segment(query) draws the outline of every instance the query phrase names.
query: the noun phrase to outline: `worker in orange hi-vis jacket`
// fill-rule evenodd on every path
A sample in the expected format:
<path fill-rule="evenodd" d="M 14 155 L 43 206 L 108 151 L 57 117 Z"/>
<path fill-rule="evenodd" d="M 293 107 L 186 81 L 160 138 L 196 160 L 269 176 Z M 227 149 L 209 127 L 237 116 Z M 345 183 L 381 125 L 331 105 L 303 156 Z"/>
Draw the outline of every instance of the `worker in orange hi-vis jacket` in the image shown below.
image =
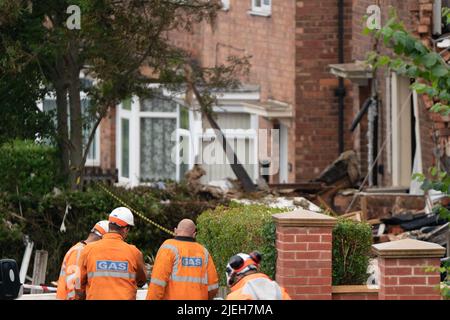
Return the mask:
<path fill-rule="evenodd" d="M 70 248 L 64 257 L 58 281 L 56 298 L 60 300 L 75 300 L 81 298 L 76 295 L 76 289 L 80 289 L 80 280 L 79 259 L 82 251 L 87 244 L 100 240 L 109 230 L 109 222 L 106 220 L 97 222 L 91 230 L 87 239 L 79 242 Z"/>
<path fill-rule="evenodd" d="M 218 289 L 218 277 L 213 260 L 207 249 L 195 241 L 196 231 L 196 227 L 193 220 L 185 219 L 180 222 L 175 230 L 175 238 L 167 240 L 161 246 L 157 254 L 152 271 L 151 279 L 147 295 L 147 300 L 205 300 L 212 299 L 216 296 Z"/>
<path fill-rule="evenodd" d="M 260 253 L 256 251 L 249 254 L 240 253 L 230 258 L 229 262 L 226 268 L 227 284 L 231 289 L 231 293 L 227 296 L 226 300 L 291 300 L 285 289 L 281 287 L 274 281 L 264 274 L 259 272 L 260 263 L 262 258 Z"/>
<path fill-rule="evenodd" d="M 146 283 L 147 277 L 142 253 L 136 247 L 125 242 L 129 231 L 134 224 L 134 219 L 133 215 L 129 209 L 124 207 L 120 207 L 113 210 L 109 216 L 109 232 L 103 236 L 102 240 L 87 245 L 81 254 L 80 263 L 81 290 L 86 290 L 86 300 L 136 300 L 137 287 L 141 287 Z"/>

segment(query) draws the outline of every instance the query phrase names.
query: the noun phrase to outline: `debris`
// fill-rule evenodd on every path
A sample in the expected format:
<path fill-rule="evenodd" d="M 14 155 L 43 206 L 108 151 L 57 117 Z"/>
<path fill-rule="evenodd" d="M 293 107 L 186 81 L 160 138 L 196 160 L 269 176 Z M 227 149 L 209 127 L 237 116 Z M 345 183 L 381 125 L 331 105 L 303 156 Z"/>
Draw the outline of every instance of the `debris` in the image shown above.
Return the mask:
<path fill-rule="evenodd" d="M 418 229 L 425 226 L 433 226 L 445 224 L 446 220 L 439 218 L 439 216 L 435 214 L 430 214 L 425 217 L 412 220 L 412 221 L 404 223 L 401 224 L 401 227 L 407 231 L 412 230 Z"/>
<path fill-rule="evenodd" d="M 210 186 L 219 188 L 225 193 L 227 193 L 234 188 L 235 188 L 235 186 L 230 180 L 226 179 L 224 180 L 217 180 L 211 181 L 207 184 Z"/>
<path fill-rule="evenodd" d="M 342 180 L 343 179 L 348 178 L 351 185 L 355 185 L 358 181 L 360 177 L 358 159 L 355 151 L 351 150 L 343 153 L 330 165 L 324 170 L 315 181 L 324 182 L 328 185 L 330 185 Z"/>
<path fill-rule="evenodd" d="M 193 168 L 187 172 L 186 171 L 185 177 L 187 181 L 187 185 L 194 194 L 204 195 L 206 198 L 221 199 L 224 197 L 225 193 L 221 187 L 210 185 L 205 185 L 201 183 L 201 178 L 206 175 L 206 171 L 199 165 L 195 164 Z"/>
<path fill-rule="evenodd" d="M 353 212 L 346 214 L 342 215 L 339 217 L 345 218 L 356 221 L 360 222 L 362 221 L 361 212 L 362 211 L 355 211 L 357 212 Z"/>
<path fill-rule="evenodd" d="M 324 201 L 320 195 L 318 195 L 317 198 L 321 205 L 325 207 L 328 212 L 335 216 L 337 216 L 337 215 L 333 209 Z"/>
<path fill-rule="evenodd" d="M 379 219 L 371 219 L 366 222 L 369 223 L 371 225 L 377 225 L 381 224 L 381 220 Z"/>
<path fill-rule="evenodd" d="M 258 190 L 268 192 L 270 191 L 270 189 L 265 179 L 264 179 L 260 177 L 261 178 L 258 178 L 256 182 L 257 184 Z"/>
<path fill-rule="evenodd" d="M 303 208 L 303 209 L 319 213 L 322 213 L 323 211 L 322 209 L 310 201 L 303 197 L 295 197 L 293 201 L 293 204 L 296 206 Z"/>

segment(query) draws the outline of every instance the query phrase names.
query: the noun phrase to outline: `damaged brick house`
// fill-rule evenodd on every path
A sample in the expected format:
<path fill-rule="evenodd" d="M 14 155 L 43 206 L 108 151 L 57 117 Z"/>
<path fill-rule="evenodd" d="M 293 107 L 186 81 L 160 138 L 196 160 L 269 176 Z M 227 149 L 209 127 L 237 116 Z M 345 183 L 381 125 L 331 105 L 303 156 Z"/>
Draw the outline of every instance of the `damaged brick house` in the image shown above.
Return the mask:
<path fill-rule="evenodd" d="M 374 169 L 370 180 L 373 185 L 390 186 L 400 189 L 411 189 L 410 192 L 420 193 L 418 186 L 410 179 L 413 172 L 427 173 L 428 168 L 435 165 L 448 171 L 450 144 L 448 133 L 448 124 L 449 118 L 428 112 L 432 102 L 410 90 L 409 86 L 412 80 L 387 70 L 379 70 L 375 75 L 357 62 L 365 59 L 367 52 L 373 50 L 386 54 L 390 52 L 381 44 L 376 44 L 373 39 L 362 34 L 364 25 L 363 20 L 369 6 L 376 4 L 381 10 L 381 25 L 387 22 L 390 7 L 395 8 L 399 18 L 404 22 L 408 30 L 420 38 L 428 47 L 433 48 L 443 31 L 437 30 L 433 31 L 433 21 L 437 25 L 441 25 L 441 13 L 440 8 L 435 7 L 435 18 L 433 18 L 433 0 L 384 1 L 354 0 L 352 8 L 352 44 L 351 63 L 331 66 L 331 71 L 352 81 L 353 104 L 353 113 L 356 118 L 375 92 L 379 105 L 370 107 L 368 112 L 370 117 L 370 109 L 374 107 L 375 121 L 371 124 L 366 115 L 353 132 L 353 147 L 359 155 L 363 173 L 367 173 L 367 169 L 373 165 Z M 377 153 L 381 150 L 380 159 L 374 164 Z M 449 5 L 446 1 L 439 1 L 443 7 Z"/>
<path fill-rule="evenodd" d="M 378 4 L 382 12 L 382 23 L 386 18 L 389 4 L 394 6 L 411 31 L 415 31 L 426 41 L 432 34 L 432 1 L 416 0 L 392 1 L 345 0 L 222 0 L 223 6 L 213 26 L 206 23 L 195 26 L 191 33 L 170 34 L 170 39 L 177 46 L 185 49 L 203 66 L 215 66 L 225 62 L 229 55 L 250 55 L 252 64 L 249 76 L 241 81 L 242 85 L 239 89 L 218 95 L 218 104 L 214 109 L 217 121 L 223 130 L 243 129 L 242 133 L 228 136 L 243 142 L 243 147 L 236 152 L 241 160 L 252 158 L 253 162 L 244 166 L 254 182 L 261 174 L 261 164 L 267 157 L 258 156 L 258 144 L 254 132 L 258 129 L 280 129 L 280 143 L 268 146 L 279 153 L 279 162 L 270 163 L 277 173 L 269 177 L 271 183 L 291 183 L 313 179 L 345 150 L 356 150 L 362 173 L 365 177 L 377 153 L 382 150 L 369 183 L 374 186 L 410 188 L 412 171 L 424 171 L 434 163 L 435 154 L 441 156 L 448 147 L 448 119 L 428 114 L 429 103 L 409 91 L 409 81 L 392 73 L 378 73 L 372 78 L 372 72 L 357 62 L 365 59 L 366 52 L 374 49 L 372 39 L 362 34 L 364 24 L 363 18 L 369 5 Z M 161 99 L 145 100 L 135 97 L 113 108 L 100 125 L 87 165 L 109 169 L 118 169 L 119 182 L 134 185 L 153 180 L 167 179 L 180 180 L 199 154 L 214 139 L 208 125 L 197 113 L 183 106 L 183 98 L 172 101 Z M 177 127 L 189 143 L 189 164 L 173 164 L 170 153 L 176 144 L 171 139 L 171 134 Z M 228 165 L 206 164 L 204 182 L 235 176 Z M 367 113 L 375 114 L 370 99 L 373 87 L 377 93 L 377 121 L 369 122 Z M 362 119 L 356 124 L 355 117 Z"/>
<path fill-rule="evenodd" d="M 234 91 L 222 93 L 215 109 L 217 120 L 222 129 L 280 129 L 280 144 L 273 144 L 279 154 L 279 163 L 269 164 L 279 169 L 269 180 L 275 183 L 292 182 L 314 178 L 344 150 L 351 148 L 351 136 L 347 129 L 339 131 L 337 90 L 339 82 L 328 70 L 328 64 L 339 62 L 339 42 L 347 57 L 350 53 L 350 22 L 348 13 L 343 13 L 351 8 L 351 1 L 284 1 L 256 0 L 234 1 L 223 1 L 224 7 L 219 13 L 213 29 L 207 24 L 196 25 L 192 33 L 171 35 L 174 44 L 187 50 L 204 66 L 213 66 L 224 62 L 229 55 L 252 55 L 250 76 L 242 81 L 242 87 Z M 210 143 L 211 135 L 205 122 L 199 121 L 199 115 L 184 107 L 182 99 L 173 102 L 140 100 L 136 97 L 114 108 L 101 124 L 87 166 L 96 166 L 105 169 L 118 168 L 120 182 L 136 185 L 151 180 L 166 179 L 181 180 L 185 171 L 193 165 L 174 165 L 170 159 L 170 152 L 174 145 L 168 134 L 178 127 L 191 134 L 190 160 L 198 156 L 199 145 Z M 254 181 L 261 175 L 260 169 L 263 158 L 258 157 L 258 146 L 253 135 L 247 131 L 237 138 L 245 141 L 243 151 L 237 151 L 239 158 L 256 155 L 256 162 L 244 166 Z M 205 182 L 234 176 L 228 165 L 204 165 L 207 172 Z M 348 93 L 341 89 L 342 128 L 348 127 L 351 119 L 351 105 L 349 81 L 346 81 Z M 346 37 L 338 37 L 338 9 L 342 7 L 342 27 L 346 29 Z"/>

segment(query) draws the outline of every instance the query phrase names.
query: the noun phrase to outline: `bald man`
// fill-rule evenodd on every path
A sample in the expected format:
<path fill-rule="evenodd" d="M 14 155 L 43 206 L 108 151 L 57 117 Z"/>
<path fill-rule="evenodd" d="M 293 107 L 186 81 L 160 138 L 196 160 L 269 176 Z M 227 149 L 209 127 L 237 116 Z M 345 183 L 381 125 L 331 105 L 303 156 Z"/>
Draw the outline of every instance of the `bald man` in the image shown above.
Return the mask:
<path fill-rule="evenodd" d="M 206 248 L 195 241 L 196 231 L 196 225 L 191 219 L 183 219 L 174 230 L 176 238 L 167 240 L 163 243 L 158 252 L 155 260 L 147 295 L 147 300 L 205 300 L 212 299 L 216 296 L 218 289 L 218 277 L 213 260 Z"/>

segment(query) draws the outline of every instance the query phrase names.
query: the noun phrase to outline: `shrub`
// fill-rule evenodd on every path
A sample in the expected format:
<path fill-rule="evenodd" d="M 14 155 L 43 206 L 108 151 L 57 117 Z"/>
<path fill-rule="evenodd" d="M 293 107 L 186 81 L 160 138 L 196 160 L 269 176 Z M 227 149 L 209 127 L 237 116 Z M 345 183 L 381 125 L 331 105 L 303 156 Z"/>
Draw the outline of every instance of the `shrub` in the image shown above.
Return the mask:
<path fill-rule="evenodd" d="M 226 285 L 225 269 L 230 257 L 241 252 L 248 253 L 254 250 L 260 251 L 263 255 L 263 259 L 261 265 L 262 271 L 272 277 L 275 276 L 276 257 L 275 238 L 275 226 L 272 220 L 272 214 L 285 211 L 281 209 L 272 208 L 262 205 L 244 205 L 233 203 L 229 207 L 219 206 L 213 210 L 209 210 L 205 212 L 198 217 L 198 234 L 197 238 L 200 243 L 204 244 L 209 251 L 213 258 L 218 271 L 221 285 Z"/>
<path fill-rule="evenodd" d="M 207 247 L 214 259 L 220 278 L 220 285 L 226 285 L 225 269 L 227 262 L 232 255 L 241 252 L 247 253 L 253 250 L 258 250 L 263 253 L 262 271 L 273 278 L 275 277 L 276 263 L 277 256 L 275 244 L 276 235 L 274 223 L 271 216 L 275 213 L 282 212 L 283 210 L 270 208 L 263 205 L 245 205 L 233 204 L 228 208 L 220 206 L 213 210 L 209 210 L 198 216 L 198 241 Z M 370 254 L 372 237 L 370 225 L 349 220 L 339 219 L 333 231 L 333 285 L 340 285 L 363 284 L 368 278 L 367 270 Z"/>
<path fill-rule="evenodd" d="M 0 191 L 4 191 L 13 194 L 30 194 L 38 196 L 43 195 L 53 190 L 53 187 L 57 185 L 57 180 L 58 164 L 56 156 L 56 149 L 52 147 L 28 141 L 15 140 L 1 145 L 0 150 Z"/>
<path fill-rule="evenodd" d="M 0 244 L 2 249 L 0 258 L 14 258 L 20 263 L 24 251 L 24 247 L 21 239 L 23 234 L 29 235 L 30 239 L 35 242 L 34 249 L 40 249 L 49 251 L 47 278 L 48 282 L 57 279 L 63 256 L 71 246 L 77 242 L 86 238 L 89 231 L 96 222 L 102 219 L 107 219 L 107 215 L 114 207 L 123 206 L 100 189 L 89 189 L 85 192 L 66 192 L 55 195 L 51 193 L 39 198 L 9 196 L 0 194 Z M 190 195 L 185 188 L 175 186 L 169 190 L 158 190 L 146 187 L 141 187 L 133 189 L 112 188 L 111 191 L 151 219 L 172 230 L 182 218 L 189 218 L 195 220 L 200 213 L 215 206 L 216 202 L 207 202 Z M 171 236 L 135 217 L 136 227 L 130 232 L 127 242 L 134 244 L 143 252 L 144 257 L 154 255 L 163 241 Z M 2 215 L 7 219 L 16 223 L 17 232 L 13 234 L 2 227 L 1 220 Z M 65 212 L 66 204 L 70 204 L 71 208 L 65 220 L 66 233 L 60 232 L 60 228 Z M 8 246 L 2 246 L 8 237 L 19 240 Z M 16 218 L 19 211 L 19 203 L 20 199 L 24 221 Z M 2 232 L 7 232 L 6 237 Z"/>
<path fill-rule="evenodd" d="M 339 219 L 333 230 L 333 255 L 332 267 L 333 285 L 355 285 L 364 284 L 368 278 L 367 268 L 368 268 L 372 242 L 372 234 L 370 225 L 346 219 Z"/>

